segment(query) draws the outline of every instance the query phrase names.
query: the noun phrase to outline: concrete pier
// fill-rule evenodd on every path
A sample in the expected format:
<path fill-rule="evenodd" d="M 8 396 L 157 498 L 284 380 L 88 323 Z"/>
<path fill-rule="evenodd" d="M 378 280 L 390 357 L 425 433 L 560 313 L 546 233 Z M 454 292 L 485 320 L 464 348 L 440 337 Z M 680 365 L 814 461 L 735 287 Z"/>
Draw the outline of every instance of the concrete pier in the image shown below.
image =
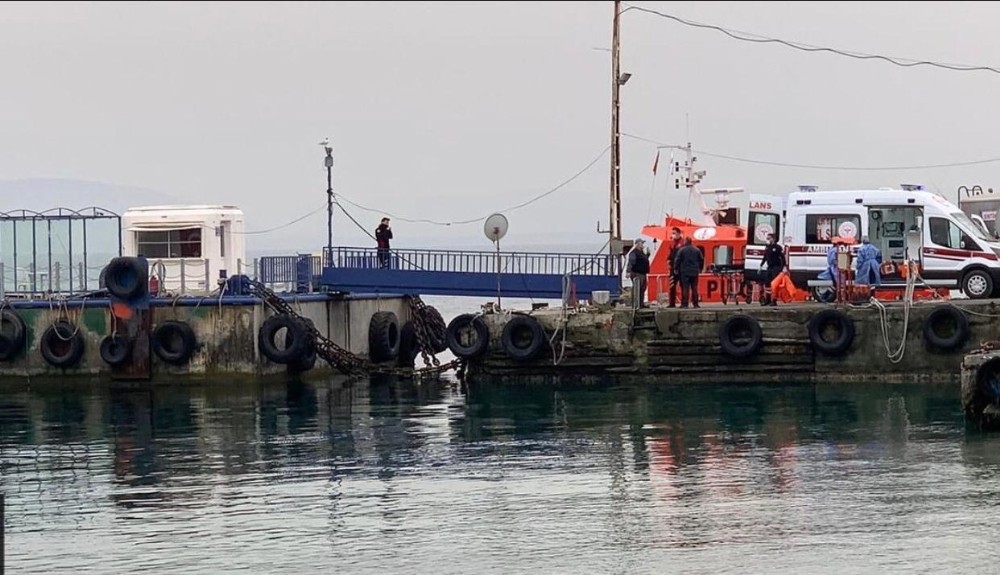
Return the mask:
<path fill-rule="evenodd" d="M 151 370 L 154 376 L 197 375 L 258 375 L 286 372 L 286 366 L 273 363 L 262 356 L 258 347 L 258 332 L 265 319 L 274 314 L 254 297 L 200 298 L 154 298 L 150 304 L 151 326 L 170 320 L 183 321 L 191 326 L 195 334 L 196 348 L 190 360 L 181 366 L 169 365 L 151 353 Z M 88 300 L 16 301 L 6 304 L 26 323 L 27 339 L 26 348 L 9 361 L 0 362 L 0 377 L 20 377 L 44 375 L 106 375 L 110 370 L 100 357 L 100 340 L 111 333 L 111 302 L 105 298 Z M 395 312 L 400 326 L 410 319 L 410 309 L 404 297 L 337 296 L 322 294 L 304 294 L 285 298 L 300 315 L 311 320 L 319 331 L 338 345 L 358 355 L 368 356 L 369 319 L 378 311 Z M 83 336 L 84 350 L 81 361 L 74 368 L 62 369 L 49 365 L 40 353 L 39 340 L 44 331 L 60 318 L 67 321 Z M 319 360 L 315 370 L 330 371 L 329 365 Z"/>
<path fill-rule="evenodd" d="M 921 301 L 913 304 L 907 320 L 903 303 L 885 303 L 885 322 L 876 306 L 841 306 L 805 303 L 774 307 L 719 305 L 697 309 L 648 308 L 633 312 L 630 308 L 592 307 L 574 310 L 541 310 L 529 312 L 542 326 L 548 341 L 541 355 L 529 361 L 516 361 L 505 350 L 500 335 L 513 314 L 496 313 L 482 316 L 490 331 L 489 351 L 468 363 L 468 377 L 490 379 L 500 375 L 512 381 L 530 381 L 533 376 L 556 376 L 556 381 L 583 382 L 607 373 L 640 376 L 655 382 L 839 382 L 848 381 L 903 382 L 927 381 L 958 382 L 963 356 L 987 340 L 1000 339 L 1000 303 L 996 300 Z M 853 321 L 855 336 L 842 354 L 832 354 L 818 348 L 810 338 L 808 323 L 817 313 L 836 308 Z M 727 319 L 738 314 L 749 316 L 758 322 L 763 342 L 749 357 L 735 357 L 722 351 L 719 329 Z M 924 332 L 931 311 L 943 307 L 956 308 L 967 323 L 965 335 L 952 349 L 942 349 Z M 936 312 L 933 321 L 935 331 L 948 330 L 949 313 Z"/>

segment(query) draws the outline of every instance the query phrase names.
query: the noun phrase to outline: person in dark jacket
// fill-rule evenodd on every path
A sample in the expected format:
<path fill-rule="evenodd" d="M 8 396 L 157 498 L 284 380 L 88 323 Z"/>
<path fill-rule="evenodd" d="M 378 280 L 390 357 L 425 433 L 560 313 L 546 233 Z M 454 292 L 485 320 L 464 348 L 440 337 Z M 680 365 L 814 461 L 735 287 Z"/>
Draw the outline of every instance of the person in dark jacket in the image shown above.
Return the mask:
<path fill-rule="evenodd" d="M 700 250 L 692 244 L 692 239 L 689 237 L 684 240 L 684 247 L 679 250 L 675 262 L 681 279 L 681 308 L 687 308 L 689 300 L 695 308 L 699 307 L 698 281 L 699 275 L 704 269 L 704 256 Z"/>
<path fill-rule="evenodd" d="M 674 226 L 671 231 L 671 238 L 672 242 L 668 253 L 669 273 L 669 278 L 668 307 L 672 308 L 676 307 L 677 293 L 680 282 L 680 275 L 676 263 L 676 256 L 684 244 L 680 229 Z"/>
<path fill-rule="evenodd" d="M 776 241 L 776 234 L 768 234 L 762 262 L 762 268 L 760 275 L 764 295 L 761 300 L 761 305 L 777 306 L 777 302 L 772 298 L 771 288 L 771 284 L 785 268 L 785 257 L 783 249 Z"/>
<path fill-rule="evenodd" d="M 375 236 L 377 244 L 377 249 L 379 268 L 388 268 L 390 260 L 390 241 L 393 237 L 392 231 L 389 223 L 391 219 L 383 217 L 380 224 L 375 231 Z"/>
<path fill-rule="evenodd" d="M 649 271 L 649 257 L 645 250 L 645 241 L 640 238 L 635 240 L 633 249 L 629 252 L 626 270 L 628 272 L 628 276 L 632 281 L 632 300 L 634 309 L 648 307 L 645 303 L 645 297 L 647 289 L 647 275 Z"/>

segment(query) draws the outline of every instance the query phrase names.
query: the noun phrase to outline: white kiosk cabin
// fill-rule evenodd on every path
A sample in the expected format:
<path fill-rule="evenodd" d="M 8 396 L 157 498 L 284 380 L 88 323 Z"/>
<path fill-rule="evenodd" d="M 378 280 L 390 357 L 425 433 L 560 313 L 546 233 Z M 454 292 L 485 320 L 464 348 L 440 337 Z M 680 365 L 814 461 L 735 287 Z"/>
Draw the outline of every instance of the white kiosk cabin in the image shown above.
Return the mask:
<path fill-rule="evenodd" d="M 182 206 L 153 206 L 129 208 L 122 217 L 123 237 L 123 254 L 127 256 L 144 256 L 150 261 L 150 275 L 161 280 L 160 290 L 175 293 L 207 293 L 217 288 L 220 272 L 224 270 L 227 277 L 240 273 L 246 259 L 244 213 L 234 206 L 186 205 Z"/>

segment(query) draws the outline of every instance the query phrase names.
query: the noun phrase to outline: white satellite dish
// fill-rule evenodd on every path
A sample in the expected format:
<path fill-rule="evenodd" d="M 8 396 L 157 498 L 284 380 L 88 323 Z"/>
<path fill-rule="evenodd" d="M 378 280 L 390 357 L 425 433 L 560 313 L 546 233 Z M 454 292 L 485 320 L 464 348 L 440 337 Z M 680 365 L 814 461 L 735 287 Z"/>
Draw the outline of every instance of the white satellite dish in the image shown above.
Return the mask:
<path fill-rule="evenodd" d="M 506 217 L 499 213 L 495 213 L 486 219 L 484 227 L 484 232 L 487 238 L 496 243 L 506 235 L 508 228 L 508 221 Z"/>

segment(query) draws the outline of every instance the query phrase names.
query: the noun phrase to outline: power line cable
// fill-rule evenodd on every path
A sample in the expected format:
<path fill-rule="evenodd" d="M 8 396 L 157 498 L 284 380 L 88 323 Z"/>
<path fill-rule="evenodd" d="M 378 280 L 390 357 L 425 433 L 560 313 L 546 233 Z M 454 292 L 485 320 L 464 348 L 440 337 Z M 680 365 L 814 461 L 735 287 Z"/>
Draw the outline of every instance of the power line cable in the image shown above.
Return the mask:
<path fill-rule="evenodd" d="M 718 31 L 734 39 L 747 42 L 760 43 L 775 43 L 806 52 L 825 52 L 860 60 L 881 60 L 894 65 L 906 68 L 921 66 L 928 66 L 959 72 L 982 71 L 1000 74 L 1000 69 L 989 66 L 953 64 L 933 61 L 889 56 L 812 45 L 799 42 L 783 40 L 694 21 L 643 7 L 628 4 L 622 13 L 630 10 L 634 10 L 674 21 L 687 26 Z"/>
<path fill-rule="evenodd" d="M 507 213 L 528 206 L 562 189 L 574 181 L 585 173 L 604 157 L 611 147 L 607 145 L 596 157 L 580 170 L 553 188 L 516 205 L 490 213 Z M 445 222 L 427 219 L 414 219 L 398 216 L 386 211 L 362 205 L 336 192 L 335 196 L 357 208 L 365 211 L 382 214 L 397 220 L 412 223 L 424 223 L 442 226 L 463 225 L 481 222 L 487 218 L 490 214 L 471 219 Z"/>
<path fill-rule="evenodd" d="M 281 225 L 275 227 L 262 230 L 258 230 L 241 232 L 237 232 L 238 234 L 247 235 L 256 235 L 269 233 L 283 229 L 295 224 L 317 213 L 326 208 L 326 203 L 324 202 L 321 206 L 293 220 Z"/>
<path fill-rule="evenodd" d="M 871 167 L 802 164 L 746 158 L 693 149 L 692 152 L 700 155 L 740 162 L 783 167 L 811 169 L 849 171 L 883 171 L 935 169 L 942 168 L 962 167 L 1000 162 L 1000 158 L 996 158 L 948 163 L 906 166 L 893 166 Z M 679 149 L 682 146 L 670 145 L 650 139 L 622 132 L 622 136 L 664 147 Z"/>

